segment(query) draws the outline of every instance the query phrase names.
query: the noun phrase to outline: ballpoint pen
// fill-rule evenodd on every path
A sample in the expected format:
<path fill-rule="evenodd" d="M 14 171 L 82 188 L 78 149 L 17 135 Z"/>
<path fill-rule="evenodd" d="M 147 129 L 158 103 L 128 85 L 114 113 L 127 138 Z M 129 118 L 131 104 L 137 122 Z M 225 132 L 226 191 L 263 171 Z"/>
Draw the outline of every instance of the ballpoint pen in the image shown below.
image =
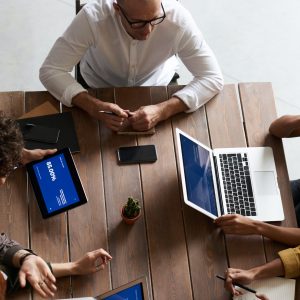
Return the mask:
<path fill-rule="evenodd" d="M 98 112 L 107 114 L 112 115 L 117 115 L 117 114 L 111 111 L 109 111 L 99 110 Z"/>
<path fill-rule="evenodd" d="M 254 290 L 241 284 L 235 283 L 233 283 L 233 285 L 241 288 L 252 293 L 256 294 L 257 292 Z M 227 280 L 223 277 L 218 275 L 216 275 L 216 277 L 224 281 L 225 281 Z"/>

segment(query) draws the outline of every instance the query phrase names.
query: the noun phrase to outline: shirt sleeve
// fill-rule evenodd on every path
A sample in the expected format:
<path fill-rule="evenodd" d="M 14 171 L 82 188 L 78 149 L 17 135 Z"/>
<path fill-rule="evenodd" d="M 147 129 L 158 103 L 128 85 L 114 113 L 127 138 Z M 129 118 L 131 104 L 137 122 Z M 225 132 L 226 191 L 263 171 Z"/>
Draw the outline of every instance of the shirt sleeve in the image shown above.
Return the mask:
<path fill-rule="evenodd" d="M 294 248 L 290 248 L 279 252 L 278 254 L 280 257 L 284 266 L 285 272 L 285 277 L 288 278 L 295 278 L 300 276 L 300 244 L 298 247 Z"/>
<path fill-rule="evenodd" d="M 221 70 L 214 54 L 207 44 L 198 28 L 189 12 L 185 10 L 184 12 L 185 16 L 185 24 L 181 33 L 178 37 L 178 47 L 177 52 L 179 57 L 193 76 L 193 80 L 181 90 L 175 93 L 174 95 L 181 99 L 189 108 L 186 112 L 190 112 L 194 111 L 207 102 L 215 95 L 222 90 L 224 84 Z"/>
<path fill-rule="evenodd" d="M 22 246 L 15 241 L 10 239 L 9 238 L 5 233 L 1 233 L 0 238 L 0 262 L 9 266 L 13 266 L 12 261 L 12 259 L 15 253 L 20 250 L 24 249 Z"/>
<path fill-rule="evenodd" d="M 66 106 L 72 106 L 72 98 L 81 92 L 86 91 L 74 78 L 70 73 L 74 67 L 84 55 L 86 51 L 94 42 L 94 36 L 90 26 L 84 8 L 76 16 L 65 32 L 55 43 L 40 69 L 40 79 L 42 83 L 49 92 Z"/>

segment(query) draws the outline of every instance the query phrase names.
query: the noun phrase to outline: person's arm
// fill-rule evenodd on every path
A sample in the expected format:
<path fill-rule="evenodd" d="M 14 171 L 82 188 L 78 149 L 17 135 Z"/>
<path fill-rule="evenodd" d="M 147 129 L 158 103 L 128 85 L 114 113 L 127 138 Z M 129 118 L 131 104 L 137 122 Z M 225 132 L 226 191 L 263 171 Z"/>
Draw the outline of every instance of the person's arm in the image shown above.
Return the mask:
<path fill-rule="evenodd" d="M 280 258 L 279 258 L 260 266 L 247 270 L 229 268 L 227 272 L 225 273 L 226 277 L 225 288 L 233 294 L 237 296 L 241 294 L 237 289 L 235 289 L 234 283 L 239 283 L 245 285 L 250 284 L 252 281 L 272 277 L 279 276 L 283 276 L 285 273 L 283 264 Z M 265 297 L 263 298 L 260 297 L 260 299 L 266 299 Z"/>
<path fill-rule="evenodd" d="M 267 223 L 255 220 L 250 219 L 250 218 L 235 214 L 228 214 L 220 217 L 215 220 L 215 224 L 219 226 L 224 232 L 228 234 L 251 235 L 255 234 L 262 235 L 276 241 L 286 244 L 290 246 L 296 246 L 300 244 L 300 228 L 291 228 L 272 225 Z"/>
<path fill-rule="evenodd" d="M 100 270 L 103 270 L 108 263 L 112 258 L 109 253 L 101 248 L 87 253 L 82 257 L 75 262 L 61 263 L 51 263 L 52 270 L 55 277 L 60 277 L 74 275 L 82 275 L 94 273 Z"/>
<path fill-rule="evenodd" d="M 5 264 L 11 267 L 13 267 L 13 256 L 19 251 L 24 249 L 20 244 L 15 241 L 10 239 L 5 233 L 1 233 L 0 236 L 0 262 L 1 264 Z"/>
<path fill-rule="evenodd" d="M 173 97 L 168 100 L 155 105 L 144 106 L 139 108 L 138 110 L 132 113 L 129 119 L 130 123 L 134 129 L 140 131 L 144 131 L 154 127 L 157 123 L 167 119 L 172 116 L 176 114 L 187 110 L 188 108 L 183 101 L 176 97 Z"/>
<path fill-rule="evenodd" d="M 271 134 L 280 138 L 283 138 L 296 137 L 300 136 L 300 115 L 286 115 L 279 118 L 272 122 L 270 126 L 269 130 Z"/>
<path fill-rule="evenodd" d="M 81 60 L 88 48 L 92 46 L 95 42 L 94 36 L 84 10 L 83 8 L 75 17 L 70 25 L 61 37 L 57 39 L 40 69 L 40 75 L 39 73 L 40 80 L 47 90 L 57 99 L 67 106 L 71 106 L 73 97 L 82 92 L 86 91 L 74 78 L 70 73 L 76 64 Z"/>
<path fill-rule="evenodd" d="M 178 56 L 193 76 L 193 79 L 182 89 L 173 94 L 184 102 L 188 108 L 185 112 L 193 112 L 213 98 L 218 93 L 222 90 L 224 85 L 222 73 L 216 58 L 214 54 L 208 45 L 190 13 L 185 9 L 181 9 L 181 12 L 184 24 L 181 31 L 174 39 L 174 43 Z"/>

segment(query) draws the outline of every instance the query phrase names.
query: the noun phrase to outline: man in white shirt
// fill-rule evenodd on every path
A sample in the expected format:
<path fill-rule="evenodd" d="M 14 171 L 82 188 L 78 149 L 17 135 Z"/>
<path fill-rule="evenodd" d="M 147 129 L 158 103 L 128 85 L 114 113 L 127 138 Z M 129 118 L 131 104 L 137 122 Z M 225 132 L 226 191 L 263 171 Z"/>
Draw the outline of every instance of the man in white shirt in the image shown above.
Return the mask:
<path fill-rule="evenodd" d="M 97 0 L 85 5 L 62 36 L 55 43 L 40 70 L 40 79 L 49 92 L 67 106 L 75 105 L 86 111 L 93 117 L 102 121 L 111 129 L 117 131 L 122 127 L 124 121 L 128 119 L 135 130 L 143 131 L 151 128 L 161 121 L 179 112 L 193 112 L 208 101 L 223 88 L 223 78 L 219 67 L 214 55 L 207 44 L 188 11 L 175 0 L 122 0 Z M 193 75 L 193 80 L 185 87 L 176 93 L 169 99 L 159 104 L 142 107 L 133 112 L 128 112 L 116 104 L 103 102 L 88 94 L 86 90 L 69 74 L 75 65 L 80 61 L 81 74 L 90 88 L 130 86 L 150 86 L 167 85 L 171 80 L 178 66 L 178 62 L 177 55 Z M 102 113 L 109 110 L 115 114 Z"/>

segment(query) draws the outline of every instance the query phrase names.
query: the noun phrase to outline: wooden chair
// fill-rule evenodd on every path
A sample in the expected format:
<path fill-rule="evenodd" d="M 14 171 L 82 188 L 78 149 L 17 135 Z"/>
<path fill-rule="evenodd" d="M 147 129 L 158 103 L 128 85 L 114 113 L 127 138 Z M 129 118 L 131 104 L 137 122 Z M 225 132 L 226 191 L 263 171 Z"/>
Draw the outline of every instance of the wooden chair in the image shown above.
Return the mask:
<path fill-rule="evenodd" d="M 82 76 L 80 70 L 80 63 L 78 63 L 75 67 L 75 78 L 79 84 L 80 83 L 84 88 L 89 88 L 89 87 Z M 81 1 L 79 0 L 75 0 L 75 11 L 77 15 L 79 12 L 85 4 L 81 4 Z"/>

